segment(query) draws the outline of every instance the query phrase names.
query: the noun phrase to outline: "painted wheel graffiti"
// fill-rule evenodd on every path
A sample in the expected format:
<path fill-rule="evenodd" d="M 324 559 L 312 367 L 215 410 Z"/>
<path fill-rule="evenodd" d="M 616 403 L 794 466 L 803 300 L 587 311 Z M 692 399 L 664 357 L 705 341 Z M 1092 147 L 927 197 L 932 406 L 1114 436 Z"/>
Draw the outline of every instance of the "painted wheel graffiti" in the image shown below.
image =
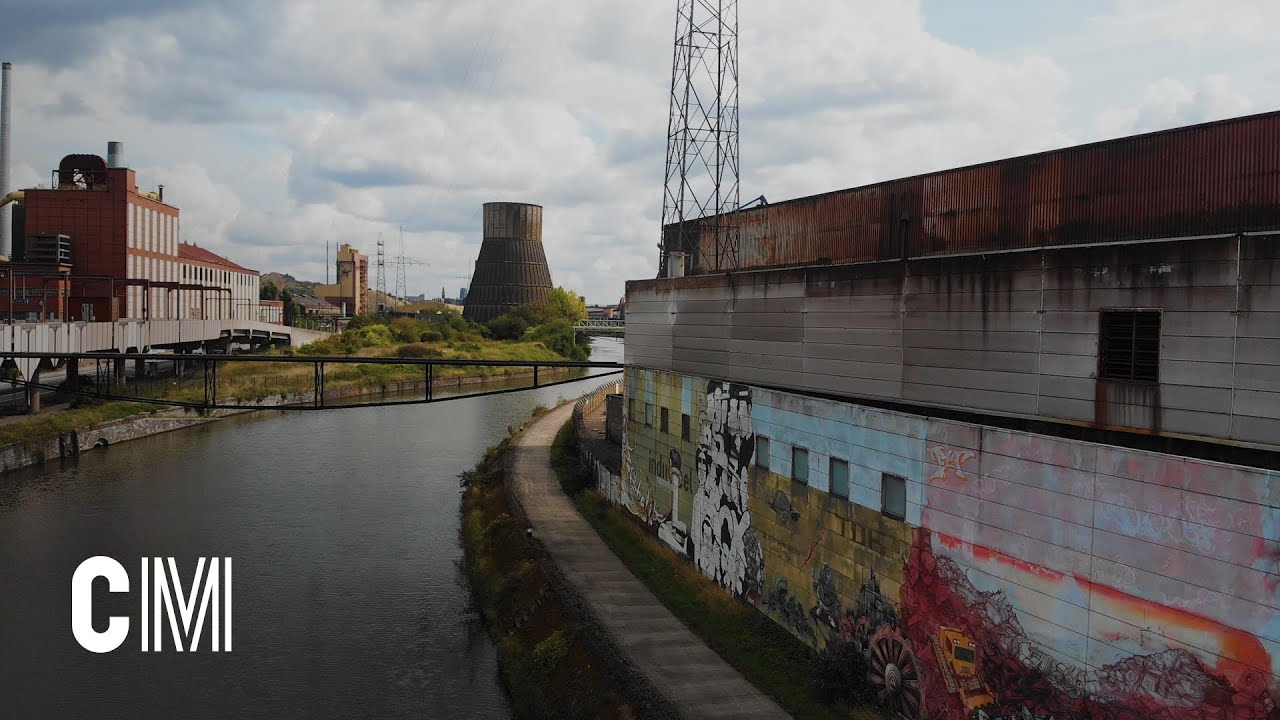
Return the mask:
<path fill-rule="evenodd" d="M 923 698 L 919 671 L 916 659 L 905 638 L 897 631 L 883 626 L 871 637 L 868 648 L 869 671 L 871 682 L 876 688 L 879 701 L 890 710 L 912 718 L 923 718 Z"/>

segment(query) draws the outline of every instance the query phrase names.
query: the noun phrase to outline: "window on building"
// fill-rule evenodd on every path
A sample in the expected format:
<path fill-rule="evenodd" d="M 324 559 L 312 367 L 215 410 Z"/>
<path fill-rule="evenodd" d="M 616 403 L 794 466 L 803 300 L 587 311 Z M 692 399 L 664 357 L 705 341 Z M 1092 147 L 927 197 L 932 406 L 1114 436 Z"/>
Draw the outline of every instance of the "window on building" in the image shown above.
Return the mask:
<path fill-rule="evenodd" d="M 809 453 L 807 449 L 799 447 L 792 447 L 792 479 L 800 483 L 808 484 L 809 480 Z"/>
<path fill-rule="evenodd" d="M 834 495 L 847 499 L 849 496 L 849 466 L 847 461 L 833 457 L 830 460 L 829 470 L 830 482 L 830 492 Z"/>
<path fill-rule="evenodd" d="M 681 420 L 681 438 L 684 440 L 690 440 L 691 436 L 691 420 L 690 415 L 686 413 L 682 413 Z"/>
<path fill-rule="evenodd" d="M 882 473 L 882 512 L 888 516 L 900 520 L 905 519 L 906 511 L 906 486 L 904 478 L 886 473 Z"/>
<path fill-rule="evenodd" d="M 758 467 L 767 471 L 770 469 L 770 442 L 769 438 L 757 434 L 755 446 L 755 465 Z"/>
<path fill-rule="evenodd" d="M 644 422 L 646 427 L 652 427 L 653 423 L 653 408 L 651 403 L 645 403 L 645 415 Z"/>
<path fill-rule="evenodd" d="M 1149 383 L 1159 382 L 1159 355 L 1162 314 L 1160 310 L 1107 310 L 1100 313 L 1099 359 L 1098 377 L 1102 379 Z"/>
<path fill-rule="evenodd" d="M 660 407 L 660 431 L 663 433 L 669 433 L 669 411 L 667 407 Z"/>

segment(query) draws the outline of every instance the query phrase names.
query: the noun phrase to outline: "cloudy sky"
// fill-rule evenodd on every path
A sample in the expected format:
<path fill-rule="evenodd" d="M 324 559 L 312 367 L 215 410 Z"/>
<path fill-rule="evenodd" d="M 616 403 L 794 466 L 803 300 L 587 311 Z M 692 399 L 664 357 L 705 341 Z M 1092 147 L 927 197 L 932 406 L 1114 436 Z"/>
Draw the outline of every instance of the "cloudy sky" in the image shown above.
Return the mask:
<path fill-rule="evenodd" d="M 616 302 L 626 280 L 655 274 L 675 3 L 670 0 L 112 0 L 0 0 L 0 53 L 14 64 L 14 185 L 43 184 L 64 153 L 104 153 L 107 140 L 121 140 L 142 186 L 166 185 L 166 199 L 181 207 L 184 237 L 254 268 L 323 280 L 326 241 L 349 242 L 372 254 L 380 232 L 391 254 L 402 252 L 431 264 L 407 269 L 408 291 L 433 295 L 465 285 L 481 239 L 480 204 L 504 199 L 544 204 L 544 238 L 554 280 L 598 302 Z M 1280 59 L 1267 41 L 1280 22 L 1280 1 L 1263 0 L 741 0 L 742 196 L 781 200 L 915 173 L 1144 131 L 1280 108 Z"/>

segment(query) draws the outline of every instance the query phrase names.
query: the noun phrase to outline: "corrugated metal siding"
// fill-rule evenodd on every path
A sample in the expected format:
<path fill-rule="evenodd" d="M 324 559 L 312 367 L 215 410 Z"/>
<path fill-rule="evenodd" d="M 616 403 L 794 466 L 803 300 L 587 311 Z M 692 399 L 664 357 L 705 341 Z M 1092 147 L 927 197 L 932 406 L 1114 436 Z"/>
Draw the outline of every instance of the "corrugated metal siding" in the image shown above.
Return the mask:
<path fill-rule="evenodd" d="M 738 269 L 826 263 L 847 263 L 955 253 L 1280 229 L 1280 113 L 1270 113 L 1054 151 L 914 177 L 766 206 L 741 213 Z M 703 231 L 692 267 L 694 273 L 714 270 L 715 239 Z"/>

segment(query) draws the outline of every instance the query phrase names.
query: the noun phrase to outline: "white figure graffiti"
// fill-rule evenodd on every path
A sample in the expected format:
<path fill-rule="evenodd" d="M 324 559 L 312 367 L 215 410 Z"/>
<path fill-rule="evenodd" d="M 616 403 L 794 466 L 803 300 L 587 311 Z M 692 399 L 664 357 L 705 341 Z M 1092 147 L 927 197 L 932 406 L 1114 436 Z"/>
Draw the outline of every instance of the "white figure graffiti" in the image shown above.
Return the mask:
<path fill-rule="evenodd" d="M 758 595 L 757 578 L 763 578 L 762 555 L 757 548 L 747 549 L 750 542 L 755 540 L 750 524 L 748 504 L 748 470 L 754 451 L 754 434 L 752 429 L 750 389 L 746 386 L 712 381 L 708 383 L 705 414 L 701 418 L 696 470 L 699 487 L 694 497 L 691 527 L 695 563 L 701 572 L 736 594 Z"/>
<path fill-rule="evenodd" d="M 678 450 L 671 449 L 670 454 L 670 460 L 669 479 L 672 490 L 672 501 L 670 515 L 659 525 L 658 532 L 659 538 L 668 544 L 671 548 L 687 557 L 691 556 L 690 541 L 688 527 L 680 518 L 680 496 L 683 478 L 681 464 L 681 456 Z"/>

